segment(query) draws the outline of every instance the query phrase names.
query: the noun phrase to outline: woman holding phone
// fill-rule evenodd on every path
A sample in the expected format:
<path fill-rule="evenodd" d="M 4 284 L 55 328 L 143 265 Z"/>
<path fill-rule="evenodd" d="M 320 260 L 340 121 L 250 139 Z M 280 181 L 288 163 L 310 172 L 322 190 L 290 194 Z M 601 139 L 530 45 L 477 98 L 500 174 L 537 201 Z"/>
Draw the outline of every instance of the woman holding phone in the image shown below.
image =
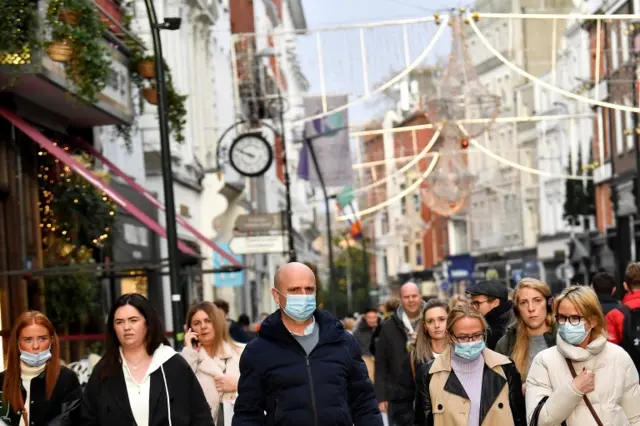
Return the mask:
<path fill-rule="evenodd" d="M 187 331 L 185 335 L 185 345 L 182 354 L 196 375 L 211 409 L 212 415 L 216 426 L 231 426 L 231 421 L 233 414 L 233 403 L 236 399 L 238 381 L 240 376 L 239 367 L 240 356 L 245 346 L 230 340 L 223 312 L 211 302 L 203 302 L 193 306 L 187 316 Z"/>

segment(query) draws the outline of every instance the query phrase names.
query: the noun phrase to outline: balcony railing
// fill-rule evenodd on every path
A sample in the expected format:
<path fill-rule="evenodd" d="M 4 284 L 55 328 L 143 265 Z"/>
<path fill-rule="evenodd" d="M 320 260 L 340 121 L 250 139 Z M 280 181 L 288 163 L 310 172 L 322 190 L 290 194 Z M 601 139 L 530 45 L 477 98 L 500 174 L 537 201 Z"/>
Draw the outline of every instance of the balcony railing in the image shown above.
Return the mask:
<path fill-rule="evenodd" d="M 98 0 L 94 3 L 89 0 L 76 0 L 65 2 L 66 9 L 60 9 L 60 15 L 52 2 L 57 0 L 41 0 L 30 10 L 15 9 L 25 15 L 18 18 L 25 24 L 21 28 L 12 23 L 13 31 L 21 31 L 22 36 L 11 40 L 0 36 L 0 85 L 6 92 L 10 92 L 36 106 L 56 113 L 62 119 L 60 124 L 83 127 L 118 124 L 132 124 L 134 113 L 131 92 L 131 42 L 141 43 L 125 29 L 126 12 L 116 0 Z M 75 46 L 71 34 L 78 34 L 77 29 L 83 29 L 86 34 L 97 33 L 98 37 L 86 41 L 77 39 Z M 95 71 L 104 77 L 96 80 L 92 78 Z M 22 0 L 6 0 L 11 4 L 19 5 Z M 99 19 L 86 18 L 95 12 Z M 0 25 L 4 19 L 10 19 L 0 17 Z"/>

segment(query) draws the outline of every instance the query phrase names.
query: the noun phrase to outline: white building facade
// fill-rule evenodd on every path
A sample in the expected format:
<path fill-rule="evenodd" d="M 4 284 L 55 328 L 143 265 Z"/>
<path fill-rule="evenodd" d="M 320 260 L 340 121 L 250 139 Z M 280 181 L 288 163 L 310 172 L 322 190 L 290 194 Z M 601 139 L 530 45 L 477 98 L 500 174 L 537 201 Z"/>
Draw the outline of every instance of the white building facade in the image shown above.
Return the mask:
<path fill-rule="evenodd" d="M 572 100 L 552 91 L 536 86 L 535 91 L 535 111 L 540 115 L 553 115 L 568 116 L 562 119 L 540 121 L 536 126 L 537 134 L 537 162 L 540 169 L 555 175 L 550 177 L 541 175 L 539 179 L 539 195 L 540 233 L 538 243 L 538 256 L 543 268 L 543 276 L 550 285 L 559 281 L 558 287 L 564 286 L 564 280 L 556 272 L 559 266 L 565 263 L 569 248 L 569 240 L 573 234 L 595 228 L 589 221 L 571 226 L 563 216 L 566 196 L 566 179 L 561 176 L 569 174 L 576 175 L 586 174 L 584 167 L 590 163 L 593 143 L 593 120 L 591 108 L 588 104 Z M 555 72 L 551 72 L 543 77 L 546 82 L 573 93 L 578 92 L 590 76 L 589 38 L 588 33 L 582 29 L 580 21 L 570 19 L 562 40 L 561 48 L 558 53 L 558 64 Z"/>
<path fill-rule="evenodd" d="M 286 210 L 286 191 L 282 180 L 281 139 L 277 136 L 283 131 L 277 106 L 279 93 L 275 82 L 279 76 L 285 82 L 280 89 L 286 105 L 284 115 L 284 133 L 291 192 L 295 246 L 299 261 L 317 264 L 319 260 L 310 243 L 317 237 L 314 214 L 309 202 L 311 192 L 308 183 L 297 178 L 299 144 L 295 144 L 293 121 L 304 116 L 303 99 L 309 85 L 298 67 L 295 30 L 305 30 L 306 24 L 301 2 L 292 0 L 276 4 L 270 0 L 249 2 L 239 2 L 224 8 L 231 11 L 231 33 L 234 26 L 243 28 L 240 34 L 231 34 L 227 40 L 230 69 L 225 69 L 223 73 L 215 72 L 218 101 L 216 108 L 220 112 L 216 130 L 217 139 L 237 120 L 259 118 L 265 125 L 243 123 L 228 133 L 224 140 L 219 140 L 222 182 L 220 190 L 226 200 L 215 211 L 216 241 L 228 242 L 234 235 L 233 226 L 238 214 L 265 213 L 279 213 Z M 215 296 L 230 301 L 232 317 L 245 312 L 253 320 L 264 312 L 271 313 L 276 307 L 270 292 L 277 267 L 289 260 L 285 254 L 252 254 L 244 257 L 246 279 L 243 287 L 220 288 L 213 277 Z M 234 137 L 241 133 L 258 130 L 271 144 L 275 161 L 262 177 L 242 179 L 228 163 L 228 149 Z M 262 117 L 251 117 L 257 111 L 248 105 L 257 98 L 264 107 Z M 223 30 L 216 27 L 214 39 Z M 224 62 L 222 58 L 213 65 Z"/>
<path fill-rule="evenodd" d="M 537 259 L 538 211 L 537 177 L 511 164 L 533 167 L 536 160 L 536 130 L 530 123 L 498 122 L 491 125 L 487 135 L 478 136 L 476 140 L 503 160 L 470 151 L 469 167 L 477 178 L 466 215 L 466 231 L 462 217 L 453 218 L 454 230 L 450 235 L 449 246 L 459 248 L 467 246 L 474 263 L 474 278 L 481 278 L 489 268 L 497 270 L 502 281 L 513 286 L 523 275 L 540 276 L 540 270 Z M 544 75 L 551 67 L 552 27 L 554 20 L 481 19 L 477 25 L 492 47 L 517 67 L 535 76 Z M 508 118 L 535 114 L 532 85 L 489 51 L 473 31 L 469 29 L 466 33 L 470 56 L 480 82 L 489 94 L 500 97 L 499 117 Z M 537 6 L 520 0 L 499 2 L 488 0 L 476 2 L 476 10 L 503 13 L 522 13 Z M 540 9 L 535 13 L 550 13 L 571 5 L 571 1 L 555 3 L 556 9 Z M 564 30 L 564 23 L 556 23 L 559 34 Z M 468 241 L 467 245 L 459 240 L 466 237 Z"/>

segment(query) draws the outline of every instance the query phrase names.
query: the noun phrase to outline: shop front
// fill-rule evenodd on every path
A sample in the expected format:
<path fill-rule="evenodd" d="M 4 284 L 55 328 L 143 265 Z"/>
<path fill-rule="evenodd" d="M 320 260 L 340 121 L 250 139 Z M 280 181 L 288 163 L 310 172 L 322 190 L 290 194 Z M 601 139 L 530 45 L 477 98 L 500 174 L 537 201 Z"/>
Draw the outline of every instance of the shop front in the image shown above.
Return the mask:
<path fill-rule="evenodd" d="M 541 280 L 547 284 L 551 289 L 553 294 L 558 294 L 565 286 L 565 274 L 571 272 L 566 267 L 567 262 L 566 257 L 569 244 L 569 234 L 565 233 L 552 236 L 541 236 L 538 241 L 537 253 L 541 264 Z"/>
<path fill-rule="evenodd" d="M 474 270 L 472 276 L 473 279 L 478 280 L 486 279 L 488 270 L 497 271 L 497 279 L 503 281 L 510 288 L 514 288 L 521 279 L 525 277 L 540 278 L 540 270 L 537 255 L 537 247 L 519 250 L 506 251 L 499 253 L 490 253 L 474 256 Z"/>
<path fill-rule="evenodd" d="M 139 293 L 148 298 L 162 317 L 163 313 L 163 296 L 160 284 L 161 263 L 159 252 L 159 237 L 130 213 L 123 209 L 118 209 L 116 216 L 116 226 L 112 262 L 120 272 L 111 274 L 107 281 L 105 290 L 109 301 L 108 306 L 122 294 L 131 293 Z M 143 196 L 128 186 L 114 181 L 111 186 L 127 198 L 150 217 L 157 219 L 158 213 L 156 208 Z"/>
<path fill-rule="evenodd" d="M 474 260 L 472 256 L 468 254 L 461 255 L 448 256 L 446 260 L 447 279 L 441 284 L 441 291 L 450 297 L 456 295 L 464 295 L 467 288 L 473 282 Z"/>

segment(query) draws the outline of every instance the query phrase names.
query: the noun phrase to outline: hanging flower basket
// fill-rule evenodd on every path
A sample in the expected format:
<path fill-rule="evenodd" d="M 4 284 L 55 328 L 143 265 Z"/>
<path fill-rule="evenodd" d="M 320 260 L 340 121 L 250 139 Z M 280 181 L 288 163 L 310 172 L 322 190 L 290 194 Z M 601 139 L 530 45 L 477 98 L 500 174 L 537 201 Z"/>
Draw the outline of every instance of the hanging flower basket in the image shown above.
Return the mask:
<path fill-rule="evenodd" d="M 70 25 L 75 26 L 78 24 L 79 18 L 79 12 L 75 10 L 63 9 L 61 9 L 58 15 L 58 17 L 60 21 Z"/>
<path fill-rule="evenodd" d="M 71 58 L 73 54 L 73 48 L 67 40 L 60 40 L 58 41 L 53 41 L 47 49 L 47 53 L 51 59 L 57 62 L 68 62 Z"/>
<path fill-rule="evenodd" d="M 141 60 L 137 65 L 138 74 L 142 77 L 146 79 L 152 79 L 156 77 L 155 61 L 151 60 Z"/>
<path fill-rule="evenodd" d="M 149 104 L 156 105 L 158 104 L 158 93 L 156 89 L 157 88 L 144 88 L 143 91 L 143 95 L 146 100 Z"/>

